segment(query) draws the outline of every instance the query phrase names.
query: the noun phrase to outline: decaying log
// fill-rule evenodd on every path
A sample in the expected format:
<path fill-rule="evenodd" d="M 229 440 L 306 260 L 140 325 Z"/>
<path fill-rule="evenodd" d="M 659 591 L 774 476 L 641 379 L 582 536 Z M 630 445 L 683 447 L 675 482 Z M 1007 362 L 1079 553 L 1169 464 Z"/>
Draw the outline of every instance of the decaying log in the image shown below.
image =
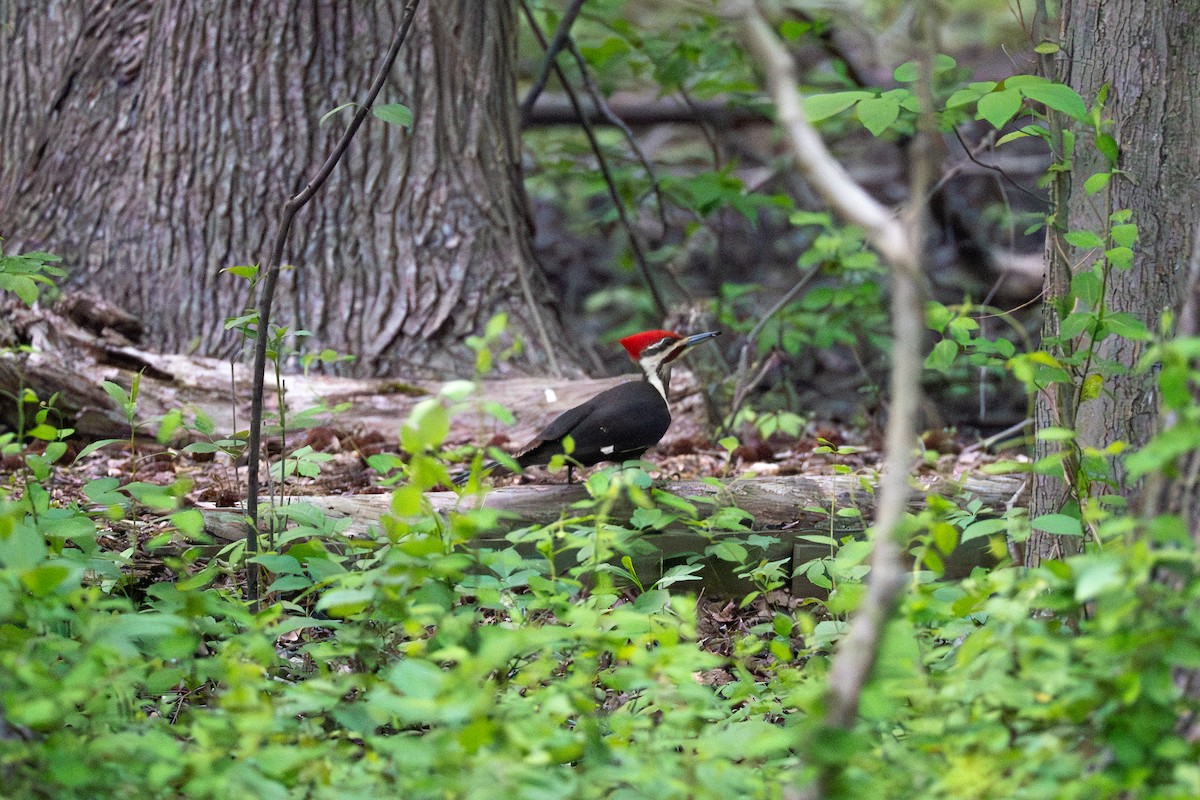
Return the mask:
<path fill-rule="evenodd" d="M 764 560 L 787 559 L 790 567 L 829 552 L 828 546 L 798 538 L 813 533 L 841 535 L 861 531 L 874 512 L 870 483 L 861 475 L 815 475 L 724 480 L 719 482 L 681 481 L 662 488 L 697 505 L 699 519 L 707 519 L 719 508 L 734 505 L 753 515 L 747 526 L 756 531 L 774 534 L 778 542 L 761 555 Z M 476 539 L 477 547 L 499 549 L 513 545 L 505 536 L 515 529 L 551 523 L 564 517 L 591 513 L 574 506 L 588 498 L 584 486 L 576 485 L 505 486 L 477 496 L 459 496 L 452 492 L 434 492 L 427 495 L 434 510 L 444 513 L 483 507 L 503 512 L 499 526 Z M 958 481 L 937 477 L 927 483 L 915 482 L 911 504 L 920 509 L 929 493 L 960 500 L 976 498 L 997 516 L 1009 507 L 1023 505 L 1028 486 L 1022 477 L 1010 475 L 991 476 L 969 475 Z M 708 534 L 679 520 L 643 538 L 659 551 L 632 557 L 643 582 L 655 580 L 667 566 L 702 552 L 712 539 L 735 534 L 717 531 Z M 334 520 L 351 519 L 346 535 L 363 535 L 392 511 L 390 495 L 295 497 L 292 502 L 310 504 Z M 236 541 L 245 535 L 243 517 L 234 509 L 203 508 L 207 533 L 222 541 Z M 721 592 L 745 591 L 750 584 L 731 575 L 732 570 L 709 559 L 700 577 L 705 590 Z M 978 562 L 987 545 L 982 539 L 947 563 L 949 574 L 962 574 Z M 610 522 L 621 525 L 627 522 L 633 509 L 627 502 L 618 502 L 611 510 Z M 810 592 L 814 589 L 799 575 L 792 582 L 793 591 Z M 829 516 L 828 511 L 857 508 L 860 516 Z M 532 557 L 535 548 L 528 545 L 517 548 Z"/>
<path fill-rule="evenodd" d="M 829 530 L 829 510 L 857 508 L 861 517 L 838 517 L 837 527 L 844 530 L 861 529 L 874 512 L 874 500 L 868 477 L 856 475 L 799 475 L 729 479 L 711 482 L 694 480 L 672 482 L 658 487 L 696 504 L 699 519 L 708 519 L 716 509 L 734 505 L 751 514 L 755 530 L 775 530 L 793 527 Z M 584 485 L 576 484 L 510 486 L 492 489 L 483 494 L 458 496 L 455 492 L 431 492 L 426 495 L 434 510 L 442 513 L 487 508 L 503 512 L 505 531 L 525 526 L 549 524 L 568 514 L 575 504 L 589 499 Z M 976 499 L 999 514 L 1009 507 L 1023 507 L 1028 489 L 1025 478 L 1015 475 L 971 475 L 956 481 L 938 476 L 927 482 L 915 481 L 911 503 L 914 510 L 924 507 L 925 496 L 933 494 L 952 499 Z M 350 534 L 363 533 L 391 511 L 391 496 L 386 494 L 292 497 L 287 502 L 309 504 L 334 518 L 352 518 Z M 244 526 L 236 509 L 205 507 L 207 533 L 229 542 L 244 536 Z M 624 499 L 613 506 L 610 519 L 620 524 L 628 520 L 633 508 Z"/>
<path fill-rule="evenodd" d="M 122 332 L 136 332 L 129 321 L 98 301 L 73 299 L 50 309 L 8 308 L 17 339 L 32 346 L 29 351 L 0 353 L 0 391 L 14 397 L 28 387 L 43 401 L 55 395 L 60 427 L 73 427 L 79 437 L 122 438 L 130 436 L 125 412 L 100 386 L 107 379 L 129 389 L 135 376 L 141 372 L 137 410 L 139 434 L 154 435 L 154 420 L 177 408 L 187 420 L 203 414 L 223 436 L 245 428 L 249 415 L 251 378 L 248 366 L 220 359 L 183 355 L 159 354 L 134 347 Z M 400 422 L 420 399 L 438 394 L 443 382 L 385 379 L 354 379 L 323 375 L 284 374 L 282 382 L 289 417 L 301 411 L 345 405 L 335 423 L 355 434 L 379 433 L 387 441 L 397 441 Z M 530 438 L 558 413 L 630 377 L 575 379 L 516 377 L 480 381 L 479 403 L 496 402 L 513 410 L 516 424 L 505 427 L 481 412 L 464 414 L 461 437 L 482 442 L 499 433 L 517 441 Z M 681 370 L 672 383 L 674 401 L 685 411 L 695 405 L 694 381 Z M 14 402 L 0 400 L 0 421 L 15 428 L 18 416 Z M 267 400 L 268 411 L 279 407 L 274 392 Z M 275 374 L 268 364 L 267 386 L 275 386 Z"/>

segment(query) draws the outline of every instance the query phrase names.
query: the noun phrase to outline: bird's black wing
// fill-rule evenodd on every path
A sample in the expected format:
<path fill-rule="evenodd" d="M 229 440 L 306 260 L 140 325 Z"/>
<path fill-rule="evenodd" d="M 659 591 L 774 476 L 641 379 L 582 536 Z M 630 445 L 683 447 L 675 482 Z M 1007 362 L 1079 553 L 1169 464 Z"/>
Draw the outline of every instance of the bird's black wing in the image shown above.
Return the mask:
<path fill-rule="evenodd" d="M 552 422 L 538 437 L 516 457 L 523 465 L 543 462 L 562 450 L 561 439 L 569 434 L 574 442 L 573 458 L 586 466 L 608 460 L 618 461 L 639 456 L 660 440 L 670 424 L 670 414 L 667 405 L 654 387 L 643 381 L 633 381 L 607 390 L 581 405 L 566 411 Z"/>

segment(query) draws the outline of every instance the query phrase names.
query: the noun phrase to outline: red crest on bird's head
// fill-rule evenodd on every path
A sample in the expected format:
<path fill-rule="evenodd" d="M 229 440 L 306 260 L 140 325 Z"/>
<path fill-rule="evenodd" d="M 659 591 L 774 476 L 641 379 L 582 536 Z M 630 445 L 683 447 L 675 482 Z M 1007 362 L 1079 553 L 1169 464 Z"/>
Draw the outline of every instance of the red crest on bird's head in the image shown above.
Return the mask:
<path fill-rule="evenodd" d="M 623 338 L 619 341 L 624 347 L 632 360 L 638 361 L 644 350 L 649 346 L 667 339 L 675 341 L 683 339 L 681 335 L 670 331 L 658 329 L 641 332 Z"/>

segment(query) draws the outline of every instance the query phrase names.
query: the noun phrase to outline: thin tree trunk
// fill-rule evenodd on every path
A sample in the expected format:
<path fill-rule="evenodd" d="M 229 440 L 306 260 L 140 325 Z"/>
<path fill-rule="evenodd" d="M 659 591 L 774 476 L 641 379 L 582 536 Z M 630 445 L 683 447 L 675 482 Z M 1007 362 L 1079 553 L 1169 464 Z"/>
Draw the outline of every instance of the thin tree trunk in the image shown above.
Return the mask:
<path fill-rule="evenodd" d="M 1105 83 L 1111 86 L 1103 116 L 1112 120 L 1111 132 L 1120 146 L 1119 168 L 1126 174 L 1113 177 L 1107 194 L 1086 195 L 1083 182 L 1090 175 L 1108 168 L 1087 134 L 1080 135 L 1070 175 L 1064 175 L 1060 200 L 1066 204 L 1066 229 L 1103 231 L 1110 211 L 1129 208 L 1140 232 L 1133 268 L 1128 273 L 1113 269 L 1105 293 L 1108 312 L 1131 312 L 1155 332 L 1163 312 L 1177 308 L 1186 288 L 1193 227 L 1200 198 L 1196 164 L 1200 164 L 1200 108 L 1193 90 L 1200 75 L 1200 6 L 1194 3 L 1158 3 L 1147 0 L 1066 0 L 1062 7 L 1065 69 L 1062 79 L 1092 104 Z M 1089 373 L 1102 374 L 1104 382 L 1100 395 L 1075 407 L 1073 392 L 1045 391 L 1037 399 L 1037 427 L 1062 426 L 1075 428 L 1079 446 L 1102 449 L 1118 439 L 1136 448 L 1146 442 L 1156 429 L 1157 401 L 1153 374 L 1132 374 L 1144 345 L 1124 338 L 1110 337 L 1099 345 Z M 1098 254 L 1069 248 L 1058 254 L 1053 235 L 1046 278 L 1047 336 L 1058 332 L 1053 309 L 1069 289 L 1070 271 L 1088 270 Z M 1035 532 L 1028 543 L 1027 558 L 1030 564 L 1076 551 L 1083 541 Z M 1032 515 L 1061 511 L 1068 489 L 1055 477 L 1037 476 L 1032 503 Z M 1134 491 L 1117 468 L 1115 490 L 1127 496 Z M 1038 457 L 1052 453 L 1059 443 L 1039 442 Z M 1103 366 L 1109 360 L 1120 367 L 1114 374 Z"/>
<path fill-rule="evenodd" d="M 179 3 L 0 0 L 0 232 L 11 249 L 47 248 L 63 256 L 73 285 L 89 288 L 137 315 L 147 326 L 147 341 L 164 350 L 229 355 L 239 344 L 222 323 L 247 305 L 247 285 L 220 270 L 262 257 L 282 200 L 299 189 L 334 144 L 349 111 L 318 128 L 320 115 L 361 95 L 402 9 L 392 2 L 183 0 Z M 470 374 L 475 354 L 461 343 L 498 311 L 510 311 L 510 329 L 528 344 L 519 366 L 545 370 L 548 341 L 560 347 L 566 338 L 531 253 L 515 109 L 516 16 L 509 1 L 442 0 L 422 5 L 411 46 L 379 101 L 404 102 L 416 115 L 411 131 L 371 119 L 317 201 L 302 211 L 292 234 L 275 317 L 280 324 L 313 332 L 297 346 L 355 354 L 357 374 Z"/>

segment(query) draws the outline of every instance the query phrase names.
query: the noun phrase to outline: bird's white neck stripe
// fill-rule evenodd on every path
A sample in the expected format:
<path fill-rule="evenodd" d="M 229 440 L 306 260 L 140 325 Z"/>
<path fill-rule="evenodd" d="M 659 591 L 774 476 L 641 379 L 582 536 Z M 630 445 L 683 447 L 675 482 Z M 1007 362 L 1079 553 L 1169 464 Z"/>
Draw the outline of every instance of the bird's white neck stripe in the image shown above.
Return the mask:
<path fill-rule="evenodd" d="M 651 369 L 646 372 L 646 377 L 649 383 L 658 391 L 665 401 L 667 400 L 667 388 L 662 378 L 657 371 Z"/>

